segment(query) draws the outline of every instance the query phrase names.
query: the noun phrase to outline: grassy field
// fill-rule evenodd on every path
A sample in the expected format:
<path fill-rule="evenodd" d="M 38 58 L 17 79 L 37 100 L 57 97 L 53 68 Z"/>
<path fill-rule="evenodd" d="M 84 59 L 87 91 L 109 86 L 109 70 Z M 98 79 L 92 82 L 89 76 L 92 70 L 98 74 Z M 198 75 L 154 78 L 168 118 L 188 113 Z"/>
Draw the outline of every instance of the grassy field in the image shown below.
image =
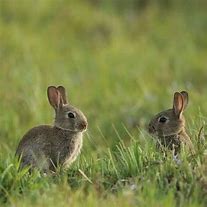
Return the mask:
<path fill-rule="evenodd" d="M 0 206 L 13 206 L 17 207 L 32 206 L 56 206 L 60 207 L 73 206 L 124 206 L 147 206 L 160 207 L 183 206 L 194 207 L 207 205 L 207 141 L 205 139 L 205 124 L 207 119 L 207 4 L 204 0 L 194 1 L 163 0 L 147 1 L 129 1 L 91 0 L 79 1 L 31 0 L 7 1 L 1 0 L 0 5 L 0 137 Z M 82 110 L 88 118 L 89 128 L 84 137 L 84 145 L 80 156 L 67 172 L 61 172 L 56 176 L 42 176 L 38 171 L 29 175 L 26 170 L 18 171 L 18 164 L 14 158 L 15 149 L 20 139 L 27 130 L 36 125 L 53 122 L 53 111 L 47 100 L 46 91 L 48 85 L 64 85 L 68 92 L 70 102 Z M 165 159 L 162 154 L 156 150 L 154 141 L 147 133 L 146 126 L 153 115 L 159 111 L 172 107 L 173 92 L 187 89 L 190 96 L 190 104 L 185 113 L 188 131 L 196 148 L 196 156 L 190 157 L 183 151 L 180 163 L 175 162 L 170 155 Z M 202 125 L 204 128 L 199 139 L 198 132 Z"/>

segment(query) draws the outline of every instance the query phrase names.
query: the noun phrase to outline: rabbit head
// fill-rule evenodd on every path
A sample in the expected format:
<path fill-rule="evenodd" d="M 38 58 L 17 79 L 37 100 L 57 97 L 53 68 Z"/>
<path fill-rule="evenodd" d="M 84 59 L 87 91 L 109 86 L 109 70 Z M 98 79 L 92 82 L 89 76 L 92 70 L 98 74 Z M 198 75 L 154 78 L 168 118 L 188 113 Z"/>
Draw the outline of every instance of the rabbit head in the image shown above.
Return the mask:
<path fill-rule="evenodd" d="M 169 136 L 173 135 L 178 134 L 184 130 L 185 126 L 185 120 L 183 114 L 183 112 L 186 108 L 188 104 L 188 94 L 185 90 L 181 92 L 175 92 L 174 95 L 173 104 L 173 108 L 161 112 L 155 115 L 150 122 L 148 128 L 149 133 L 156 136 Z"/>
<path fill-rule="evenodd" d="M 78 109 L 74 107 L 68 103 L 65 88 L 62 86 L 54 87 L 56 86 L 49 86 L 47 90 L 48 99 L 51 106 L 54 108 L 55 112 L 55 121 L 54 125 L 59 128 L 70 131 L 75 132 L 82 132 L 86 130 L 88 125 L 87 120 L 84 114 Z"/>

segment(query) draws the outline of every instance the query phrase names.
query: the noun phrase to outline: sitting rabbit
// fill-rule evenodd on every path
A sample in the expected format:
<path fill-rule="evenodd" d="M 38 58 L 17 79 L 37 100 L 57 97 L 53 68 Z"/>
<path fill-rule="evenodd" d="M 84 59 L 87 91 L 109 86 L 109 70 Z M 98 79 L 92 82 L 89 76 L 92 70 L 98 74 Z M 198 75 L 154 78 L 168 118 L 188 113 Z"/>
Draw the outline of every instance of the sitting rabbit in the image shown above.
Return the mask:
<path fill-rule="evenodd" d="M 63 86 L 56 87 L 54 86 L 49 86 L 47 90 L 48 99 L 50 104 L 55 110 L 55 120 L 53 126 L 47 125 L 43 125 L 37 126 L 31 129 L 24 135 L 19 144 L 16 151 L 16 155 L 21 159 L 21 163 L 20 168 L 23 168 L 25 166 L 30 166 L 32 170 L 32 168 L 36 167 L 44 171 L 54 171 L 58 165 L 62 166 L 65 168 L 69 167 L 72 162 L 76 159 L 82 147 L 82 137 L 83 133 L 87 128 L 87 120 L 84 114 L 78 109 L 69 104 L 67 100 L 65 89 Z"/>

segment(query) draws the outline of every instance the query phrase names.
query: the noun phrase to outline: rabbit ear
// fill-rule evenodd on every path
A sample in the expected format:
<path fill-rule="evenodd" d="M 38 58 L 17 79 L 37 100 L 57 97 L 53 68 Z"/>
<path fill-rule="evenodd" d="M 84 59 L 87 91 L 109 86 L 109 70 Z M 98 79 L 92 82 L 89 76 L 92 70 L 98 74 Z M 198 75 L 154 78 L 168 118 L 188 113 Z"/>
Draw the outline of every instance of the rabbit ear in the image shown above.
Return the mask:
<path fill-rule="evenodd" d="M 188 98 L 188 93 L 185 91 L 181 91 L 183 92 L 180 92 L 183 98 L 184 109 L 182 110 L 185 110 L 188 104 L 189 96 Z"/>
<path fill-rule="evenodd" d="M 67 97 L 65 89 L 63 86 L 58 86 L 57 89 L 60 93 L 61 95 L 63 104 L 67 104 L 68 102 L 67 101 Z"/>
<path fill-rule="evenodd" d="M 173 109 L 174 113 L 178 116 L 179 119 L 181 114 L 183 112 L 184 106 L 183 96 L 180 94 L 182 93 L 176 92 L 174 94 Z"/>
<path fill-rule="evenodd" d="M 60 93 L 55 86 L 49 86 L 47 90 L 47 93 L 49 102 L 51 105 L 55 110 L 59 108 L 61 105 L 61 97 Z"/>

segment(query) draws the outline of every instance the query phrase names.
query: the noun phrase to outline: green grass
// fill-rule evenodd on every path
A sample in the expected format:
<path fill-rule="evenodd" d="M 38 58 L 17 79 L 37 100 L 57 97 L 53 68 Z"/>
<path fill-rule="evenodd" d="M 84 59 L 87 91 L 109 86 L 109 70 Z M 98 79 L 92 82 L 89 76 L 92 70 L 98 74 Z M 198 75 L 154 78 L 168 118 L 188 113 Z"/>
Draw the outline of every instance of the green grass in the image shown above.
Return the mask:
<path fill-rule="evenodd" d="M 83 1 L 62 1 L 46 0 L 42 1 L 20 0 L 18 4 L 11 0 L 0 2 L 0 100 L 0 206 L 118 206 L 194 206 L 206 206 L 207 200 L 207 170 L 206 139 L 199 145 L 198 131 L 207 122 L 207 67 L 206 61 L 207 53 L 207 5 L 204 0 L 194 1 L 164 1 L 160 0 L 152 1 L 100 1 L 91 0 Z M 48 85 L 64 85 L 68 92 L 70 102 L 82 110 L 87 116 L 89 123 L 89 128 L 84 137 L 84 145 L 81 154 L 76 162 L 65 172 L 61 172 L 56 176 L 43 176 L 38 171 L 29 175 L 26 169 L 18 172 L 18 163 L 14 158 L 15 149 L 19 141 L 25 132 L 33 126 L 45 123 L 52 123 L 54 115 L 46 97 L 46 89 Z M 190 157 L 183 151 L 180 164 L 173 160 L 170 154 L 165 158 L 156 150 L 154 142 L 145 130 L 146 125 L 154 114 L 160 111 L 171 107 L 173 93 L 177 90 L 188 90 L 190 97 L 190 104 L 185 113 L 187 129 L 197 150 L 196 156 Z M 205 126 L 200 138 L 205 137 Z"/>

